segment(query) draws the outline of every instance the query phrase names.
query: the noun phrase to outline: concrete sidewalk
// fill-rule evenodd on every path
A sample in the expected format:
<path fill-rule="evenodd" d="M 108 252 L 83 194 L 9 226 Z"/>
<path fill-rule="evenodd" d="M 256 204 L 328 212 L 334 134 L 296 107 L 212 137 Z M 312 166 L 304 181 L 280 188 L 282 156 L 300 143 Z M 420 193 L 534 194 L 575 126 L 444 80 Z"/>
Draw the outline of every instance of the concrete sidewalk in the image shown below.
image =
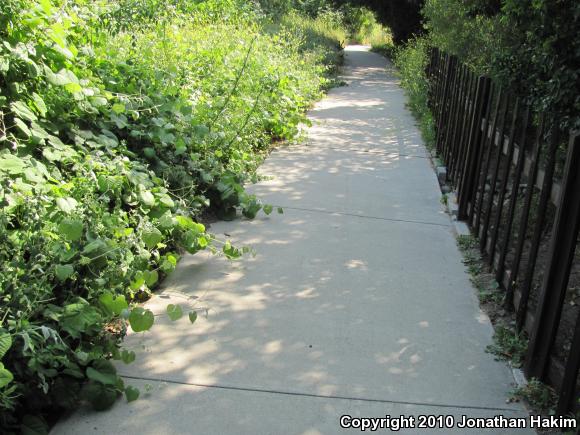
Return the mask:
<path fill-rule="evenodd" d="M 405 97 L 385 59 L 354 45 L 346 49 L 345 87 L 335 89 L 311 111 L 312 126 L 307 144 L 277 149 L 260 170 L 273 178 L 251 188 L 263 201 L 285 207 L 285 214 L 213 224 L 212 232 L 239 245 L 252 245 L 258 255 L 234 263 L 205 254 L 185 257 L 163 291 L 146 304 L 158 315 L 151 333 L 130 335 L 125 344 L 138 352 L 136 363 L 118 367 L 128 383 L 142 388 L 142 397 L 131 404 L 119 401 L 111 411 L 99 414 L 84 409 L 56 426 L 55 434 L 177 434 L 186 433 L 247 435 L 270 434 L 333 434 L 359 431 L 339 428 L 340 415 L 371 417 L 422 415 L 487 416 L 525 417 L 521 404 L 505 403 L 514 381 L 509 368 L 484 351 L 491 342 L 492 328 L 486 316 L 481 312 L 452 233 L 450 220 L 442 209 L 437 181 L 411 114 L 405 108 Z M 163 313 L 168 302 L 208 309 L 210 315 L 191 326 L 186 318 L 172 324 Z M 471 432 L 460 428 L 406 429 L 401 433 Z M 495 429 L 491 433 L 515 433 L 514 429 Z"/>

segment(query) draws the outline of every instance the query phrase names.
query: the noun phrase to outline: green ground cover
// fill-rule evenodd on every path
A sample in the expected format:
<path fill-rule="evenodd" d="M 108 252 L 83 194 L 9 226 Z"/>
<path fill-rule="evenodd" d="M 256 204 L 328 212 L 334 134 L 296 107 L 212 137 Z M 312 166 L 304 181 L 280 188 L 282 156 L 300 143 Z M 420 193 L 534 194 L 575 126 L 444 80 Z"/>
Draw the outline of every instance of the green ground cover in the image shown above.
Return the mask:
<path fill-rule="evenodd" d="M 181 1 L 127 0 L 92 2 L 81 0 L 6 0 L 0 6 L 0 295 L 0 433 L 44 432 L 57 415 L 86 399 L 97 409 L 107 409 L 122 392 L 131 401 L 140 393 L 118 378 L 111 359 L 130 363 L 136 356 L 120 342 L 127 328 L 142 332 L 153 326 L 153 313 L 134 304 L 147 298 L 163 277 L 175 268 L 181 253 L 208 250 L 235 260 L 248 250 L 214 238 L 200 221 L 209 213 L 228 219 L 240 214 L 250 219 L 260 212 L 271 214 L 273 207 L 246 193 L 243 185 L 256 179 L 255 171 L 273 140 L 293 140 L 305 118 L 304 112 L 332 82 L 341 44 L 347 39 L 342 20 L 329 13 L 311 16 L 292 11 L 274 19 L 253 3 L 240 0 Z M 168 316 L 174 320 L 187 314 L 193 324 L 196 312 L 184 313 L 181 306 L 168 306 Z"/>

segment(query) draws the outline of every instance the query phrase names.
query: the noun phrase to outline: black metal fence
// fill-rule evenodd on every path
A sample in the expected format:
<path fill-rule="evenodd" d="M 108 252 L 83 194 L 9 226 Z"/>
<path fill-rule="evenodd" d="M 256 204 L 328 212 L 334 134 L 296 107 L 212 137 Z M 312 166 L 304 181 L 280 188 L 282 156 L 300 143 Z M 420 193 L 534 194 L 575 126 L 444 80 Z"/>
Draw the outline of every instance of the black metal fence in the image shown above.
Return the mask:
<path fill-rule="evenodd" d="M 477 76 L 454 57 L 433 48 L 427 70 L 430 87 L 429 103 L 436 123 L 436 152 L 446 165 L 448 181 L 457 189 L 459 219 L 465 220 L 479 240 L 480 247 L 505 295 L 505 308 L 515 310 L 518 330 L 524 330 L 529 338 L 527 355 L 524 367 L 526 375 L 548 382 L 556 389 L 559 398 L 557 412 L 562 415 L 575 408 L 578 398 L 578 375 L 580 360 L 580 250 L 576 250 L 580 218 L 580 133 L 558 131 L 558 122 L 547 114 L 534 114 L 521 100 L 483 76 Z"/>

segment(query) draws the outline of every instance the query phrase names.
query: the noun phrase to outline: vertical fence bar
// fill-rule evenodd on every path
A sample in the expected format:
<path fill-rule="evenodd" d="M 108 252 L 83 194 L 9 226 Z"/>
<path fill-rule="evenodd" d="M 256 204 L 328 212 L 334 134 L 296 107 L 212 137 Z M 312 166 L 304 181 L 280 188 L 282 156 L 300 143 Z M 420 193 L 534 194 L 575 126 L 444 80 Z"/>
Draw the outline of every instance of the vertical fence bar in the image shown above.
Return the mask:
<path fill-rule="evenodd" d="M 441 55 L 438 72 L 439 80 L 436 100 L 437 102 L 435 117 L 438 125 L 442 115 L 443 103 L 443 93 L 445 86 L 447 82 L 446 71 L 448 64 L 448 55 L 442 53 Z M 437 139 L 439 138 L 439 131 L 436 129 Z M 440 144 L 436 142 L 436 148 L 439 149 Z"/>
<path fill-rule="evenodd" d="M 455 121 L 457 114 L 457 110 L 458 90 L 461 77 L 461 69 L 458 65 L 457 59 L 454 64 L 453 73 L 453 79 L 450 88 L 450 99 L 449 116 L 446 122 L 446 140 L 442 152 L 438 155 L 443 157 L 444 162 L 447 164 L 446 156 L 453 140 Z"/>
<path fill-rule="evenodd" d="M 530 338 L 525 367 L 526 374 L 531 377 L 544 378 L 550 353 L 558 328 L 577 242 L 580 223 L 580 135 L 572 136 L 570 140 L 558 206 L 554 223 L 549 253 L 549 262 L 544 276 L 543 283 L 537 306 L 535 320 Z"/>
<path fill-rule="evenodd" d="M 505 169 L 503 172 L 498 194 L 498 201 L 490 243 L 490 248 L 489 265 L 493 267 L 493 263 L 495 256 L 495 249 L 499 233 L 499 229 L 501 222 L 501 218 L 503 211 L 503 204 L 507 187 L 510 170 L 512 163 L 514 148 L 514 141 L 517 127 L 517 123 L 519 112 L 519 99 L 516 99 L 514 110 L 512 117 L 512 122 L 509 135 L 507 155 L 505 163 Z M 503 151 L 503 140 L 499 148 L 501 157 Z"/>
<path fill-rule="evenodd" d="M 442 96 L 442 103 L 436 130 L 437 134 L 436 145 L 437 143 L 437 151 L 439 154 L 446 144 L 448 136 L 448 121 L 450 109 L 450 100 L 451 84 L 454 79 L 454 69 L 457 59 L 455 56 L 448 56 L 446 64 L 445 81 Z"/>
<path fill-rule="evenodd" d="M 451 178 L 456 187 L 458 183 L 458 175 L 461 168 L 462 158 L 464 153 L 465 143 L 465 138 L 468 127 L 468 123 L 471 106 L 471 100 L 474 76 L 466 67 L 466 79 L 463 100 L 464 111 L 463 109 L 460 124 L 460 129 L 458 138 L 455 149 L 455 156 L 452 168 L 451 169 Z"/>
<path fill-rule="evenodd" d="M 521 300 L 516 315 L 516 324 L 519 329 L 524 323 L 527 311 L 530 292 L 543 230 L 545 220 L 546 212 L 551 194 L 555 164 L 555 160 L 559 139 L 559 131 L 553 125 L 548 154 L 548 159 L 544 168 L 544 178 L 539 203 L 537 210 L 537 218 L 525 276 L 521 291 Z M 529 181 L 534 184 L 536 180 L 533 179 Z"/>
<path fill-rule="evenodd" d="M 481 130 L 481 134 L 479 152 L 476 157 L 477 161 L 475 172 L 475 179 L 470 193 L 472 200 L 468 218 L 468 222 L 473 228 L 475 219 L 479 217 L 479 209 L 476 213 L 476 202 L 478 202 L 478 193 L 480 192 L 481 182 L 481 175 L 485 151 L 486 151 L 485 145 L 487 142 L 487 132 L 492 105 L 494 90 L 493 82 L 490 81 L 490 85 L 488 95 L 485 103 L 486 109 L 480 122 L 479 129 Z"/>
<path fill-rule="evenodd" d="M 461 145 L 459 149 L 458 160 L 455 173 L 455 184 L 458 190 L 460 186 L 462 174 L 465 172 L 465 162 L 467 151 L 469 136 L 471 130 L 470 126 L 471 126 L 472 115 L 474 108 L 476 88 L 476 81 L 477 79 L 474 73 L 470 71 L 469 74 L 469 85 L 467 99 L 468 104 L 462 127 Z"/>
<path fill-rule="evenodd" d="M 459 79 L 457 84 L 456 95 L 455 111 L 452 124 L 452 130 L 451 139 L 446 150 L 444 157 L 447 166 L 448 172 L 448 177 L 450 180 L 450 169 L 452 166 L 452 162 L 454 155 L 455 145 L 457 141 L 459 121 L 461 117 L 462 109 L 461 105 L 463 96 L 463 89 L 465 77 L 465 67 L 461 66 L 459 69 Z"/>
<path fill-rule="evenodd" d="M 502 154 L 505 129 L 505 123 L 509 101 L 509 97 L 506 95 L 504 99 L 503 108 L 502 108 L 500 117 L 501 119 L 499 133 L 492 129 L 491 136 L 491 141 L 490 145 L 492 149 L 495 147 L 496 137 L 498 137 L 498 141 L 497 148 L 498 146 L 497 158 L 493 170 L 488 200 L 486 206 L 486 213 L 484 217 L 484 221 L 482 231 L 480 238 L 480 248 L 482 251 L 486 251 L 486 247 L 489 227 L 493 205 L 499 170 Z"/>
<path fill-rule="evenodd" d="M 511 237 L 513 223 L 518 196 L 519 187 L 524 166 L 526 154 L 526 144 L 525 144 L 528 127 L 530 120 L 530 111 L 528 106 L 525 107 L 521 129 L 521 134 L 519 138 L 519 148 L 512 186 L 512 197 L 511 195 L 508 211 L 508 220 L 503 241 L 502 241 L 498 266 L 496 273 L 496 281 L 501 282 L 506 267 L 505 263 Z M 507 294 L 505 307 L 511 310 L 512 298 L 512 294 Z M 514 277 L 512 269 L 510 280 Z M 517 270 L 514 272 L 517 274 Z"/>
<path fill-rule="evenodd" d="M 511 274 L 506 291 L 506 302 L 509 300 L 513 301 L 514 290 L 519 272 L 528 226 L 530 210 L 532 202 L 536 179 L 538 171 L 542 140 L 544 129 L 544 113 L 540 117 L 532 154 L 531 166 L 529 170 L 522 215 L 519 224 L 519 230 L 517 246 L 514 258 L 514 264 L 512 267 Z M 521 324 L 517 324 L 518 332 L 521 328 Z"/>
<path fill-rule="evenodd" d="M 472 93 L 474 81 L 474 75 L 471 71 L 467 70 L 467 85 L 465 89 L 465 109 L 462 115 L 459 139 L 456 150 L 456 158 L 452 173 L 452 178 L 456 187 L 458 186 L 459 177 L 462 167 L 464 152 L 466 145 L 466 138 L 469 127 L 470 114 L 472 105 Z"/>
<path fill-rule="evenodd" d="M 488 118 L 485 123 L 484 136 L 484 148 L 487 148 L 486 156 L 484 161 L 482 173 L 480 175 L 480 195 L 477 204 L 477 213 L 474 222 L 474 227 L 475 233 L 479 238 L 480 225 L 482 216 L 482 212 L 484 204 L 485 190 L 490 163 L 493 152 L 493 143 L 494 133 L 497 125 L 497 121 L 500 111 L 501 102 L 503 98 L 503 93 L 501 88 L 498 88 L 497 93 L 497 99 L 492 122 L 489 118 L 492 114 L 488 114 Z M 488 106 L 490 110 L 494 93 L 490 93 L 490 100 Z M 491 133 L 489 132 L 490 120 L 491 122 Z"/>
<path fill-rule="evenodd" d="M 576 321 L 575 330 L 567 362 L 564 370 L 564 374 L 558 400 L 557 410 L 556 411 L 557 415 L 565 415 L 572 410 L 574 403 L 574 394 L 576 390 L 577 380 L 580 367 L 580 314 Z"/>
<path fill-rule="evenodd" d="M 467 218 L 467 208 L 468 204 L 471 199 L 471 194 L 477 177 L 476 170 L 478 163 L 477 159 L 480 153 L 481 141 L 482 137 L 481 124 L 482 117 L 486 110 L 486 105 L 490 88 L 490 79 L 482 76 L 477 79 L 477 88 L 475 98 L 473 105 L 471 125 L 467 147 L 466 158 L 466 164 L 462 174 L 461 180 L 458 191 L 459 197 L 458 219 L 463 220 Z"/>
<path fill-rule="evenodd" d="M 530 227 L 529 223 L 533 211 L 535 219 L 526 268 L 516 313 L 516 326 L 520 331 L 525 321 L 539 250 L 543 237 L 547 211 L 552 193 L 560 132 L 555 126 L 551 129 L 545 159 L 542 146 L 546 121 L 542 112 L 528 166 L 528 147 L 526 143 L 531 120 L 530 108 L 526 106 L 520 123 L 521 101 L 516 99 L 507 145 L 507 156 L 504 157 L 504 145 L 510 102 L 509 96 L 498 87 L 497 92 L 488 78 L 475 76 L 454 57 L 433 48 L 425 72 L 429 82 L 428 101 L 435 119 L 437 151 L 448 167 L 448 177 L 457 187 L 459 198 L 459 219 L 467 219 L 475 233 L 480 237 L 480 248 L 489 254 L 489 262 L 493 269 L 496 250 L 499 255 L 494 277 L 501 283 L 508 265 L 506 259 L 512 255 L 510 249 L 515 244 L 515 250 L 506 287 L 505 308 L 512 308 L 515 304 L 514 296 Z M 580 133 L 571 134 L 566 163 L 550 243 L 547 268 L 544 272 L 533 324 L 524 368 L 528 377 L 545 378 L 549 364 L 550 355 L 558 330 L 580 228 Z M 557 412 L 563 416 L 573 407 L 580 365 L 580 314 L 577 320 L 560 390 Z M 543 179 L 537 207 L 532 210 L 541 160 L 545 161 Z M 521 179 L 528 172 L 521 214 L 516 212 L 520 203 Z M 515 215 L 519 215 L 517 237 L 513 235 Z M 508 222 L 504 231 L 500 230 L 502 218 Z M 519 140 L 516 158 L 516 136 Z M 509 204 L 506 215 L 504 203 Z M 495 110 L 491 107 L 496 98 Z"/>
<path fill-rule="evenodd" d="M 460 78 L 457 90 L 457 100 L 455 108 L 455 112 L 453 115 L 453 123 L 451 137 L 447 147 L 446 161 L 447 163 L 447 178 L 451 179 L 451 169 L 453 166 L 453 160 L 455 156 L 455 145 L 457 141 L 457 137 L 459 130 L 459 120 L 461 117 L 461 103 L 463 100 L 463 89 L 465 82 L 465 66 L 461 65 L 460 71 L 459 72 Z"/>

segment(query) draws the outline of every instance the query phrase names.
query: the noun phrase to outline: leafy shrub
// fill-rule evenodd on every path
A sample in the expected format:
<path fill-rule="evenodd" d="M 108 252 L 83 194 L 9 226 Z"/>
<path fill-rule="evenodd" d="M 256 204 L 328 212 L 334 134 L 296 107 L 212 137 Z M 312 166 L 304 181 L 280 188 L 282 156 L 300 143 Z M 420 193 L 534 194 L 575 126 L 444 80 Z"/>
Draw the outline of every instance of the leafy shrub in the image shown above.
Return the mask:
<path fill-rule="evenodd" d="M 378 44 L 373 44 L 371 47 L 371 51 L 378 53 L 382 55 L 391 60 L 393 60 L 395 56 L 396 50 L 396 48 L 393 43 L 382 43 Z"/>
<path fill-rule="evenodd" d="M 324 72 L 326 77 L 333 77 L 342 61 L 343 54 L 341 50 L 344 46 L 348 38 L 346 30 L 342 21 L 342 15 L 337 12 L 328 11 L 318 15 L 314 20 L 296 12 L 291 12 L 285 15 L 274 27 L 276 33 L 283 31 L 290 34 L 300 42 L 301 50 L 312 55 L 320 56 L 318 62 L 327 66 Z"/>
<path fill-rule="evenodd" d="M 319 14 L 330 11 L 333 5 L 332 0 L 257 0 L 262 10 L 267 14 L 279 18 L 294 11 L 302 15 L 312 18 L 316 18 Z"/>
<path fill-rule="evenodd" d="M 435 141 L 435 136 L 433 118 L 432 114 L 429 108 L 427 99 L 428 93 L 428 84 L 425 72 L 428 60 L 428 56 L 429 44 L 427 39 L 423 38 L 416 38 L 394 51 L 394 61 L 399 70 L 401 78 L 401 85 L 407 92 L 409 99 L 408 106 L 419 121 L 419 126 L 427 146 L 432 147 Z"/>
<path fill-rule="evenodd" d="M 357 7 L 362 7 L 371 10 L 376 14 L 377 20 L 380 24 L 387 27 L 390 31 L 395 45 L 401 45 L 422 33 L 422 17 L 420 12 L 425 0 L 334 0 L 333 3 L 340 6 L 345 4 Z"/>
<path fill-rule="evenodd" d="M 151 20 L 166 2 L 135 0 L 95 3 L 41 0 L 7 0 L 0 5 L 0 132 L 0 300 L 0 431 L 7 434 L 31 428 L 41 432 L 61 410 L 74 408 L 82 398 L 98 409 L 106 409 L 123 391 L 128 401 L 136 399 L 139 391 L 122 383 L 110 359 L 131 363 L 136 355 L 120 345 L 128 325 L 136 332 L 148 330 L 155 320 L 151 312 L 134 304 L 145 299 L 163 277 L 174 269 L 181 253 L 208 249 L 234 259 L 248 251 L 214 238 L 198 220 L 208 209 L 229 218 L 239 210 L 248 218 L 273 209 L 244 191 L 243 183 L 256 178 L 255 171 L 273 138 L 290 139 L 296 134 L 304 111 L 326 86 L 330 45 L 308 43 L 308 32 L 298 35 L 281 26 L 277 32 L 265 32 L 255 11 L 236 0 L 197 2 L 173 1 L 156 22 Z M 168 315 L 173 321 L 184 315 L 180 306 L 168 306 Z M 189 318 L 193 324 L 197 314 L 191 311 Z"/>
<path fill-rule="evenodd" d="M 348 30 L 351 41 L 362 44 L 373 45 L 377 45 L 392 42 L 392 38 L 389 30 L 385 28 L 377 22 L 375 15 L 370 9 L 363 7 L 357 7 L 347 4 L 340 8 L 344 18 L 343 19 Z"/>
<path fill-rule="evenodd" d="M 514 92 L 530 104 L 535 112 L 545 112 L 558 121 L 563 130 L 580 127 L 580 76 L 577 71 L 580 60 L 580 38 L 578 31 L 580 24 L 580 2 L 563 0 L 507 0 L 500 3 L 494 0 L 475 0 L 467 2 L 459 0 L 426 0 L 423 12 L 427 30 L 434 45 L 458 57 L 479 73 L 488 74 L 498 83 Z"/>

